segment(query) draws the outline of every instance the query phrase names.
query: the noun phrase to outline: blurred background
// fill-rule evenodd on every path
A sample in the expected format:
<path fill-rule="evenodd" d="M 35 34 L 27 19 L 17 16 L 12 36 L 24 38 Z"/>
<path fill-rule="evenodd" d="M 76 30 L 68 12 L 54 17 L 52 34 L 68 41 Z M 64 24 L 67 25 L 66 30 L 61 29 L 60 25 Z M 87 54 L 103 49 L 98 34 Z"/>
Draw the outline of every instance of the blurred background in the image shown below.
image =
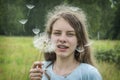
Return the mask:
<path fill-rule="evenodd" d="M 79 7 L 83 9 L 87 15 L 88 20 L 89 24 L 88 31 L 89 29 L 90 38 L 93 39 L 98 39 L 98 34 L 100 39 L 120 39 L 120 31 L 119 33 L 120 27 L 120 1 L 118 0 L 56 0 L 58 1 L 54 0 L 0 0 L 0 35 L 13 36 L 29 36 L 33 35 L 32 29 L 36 27 L 40 28 L 40 29 L 42 32 L 44 28 L 45 16 L 48 10 L 52 9 L 53 7 L 62 3 L 66 3 Z M 23 26 L 19 21 L 23 19 L 26 19 L 27 21 L 24 25 L 24 29 L 23 31 Z"/>
<path fill-rule="evenodd" d="M 93 49 L 93 55 L 95 58 L 97 65 L 97 66 L 101 73 L 103 77 L 103 80 L 120 80 L 120 51 L 120 0 L 0 0 L 0 80 L 29 80 L 29 69 L 30 69 L 33 62 L 37 60 L 38 55 L 40 54 L 38 50 L 34 48 L 33 43 L 33 38 L 37 33 L 42 32 L 43 32 L 45 27 L 44 25 L 47 12 L 53 8 L 53 7 L 62 3 L 68 3 L 68 4 L 82 8 L 85 12 L 87 16 L 88 22 L 88 28 L 89 36 L 93 43 L 92 45 Z"/>

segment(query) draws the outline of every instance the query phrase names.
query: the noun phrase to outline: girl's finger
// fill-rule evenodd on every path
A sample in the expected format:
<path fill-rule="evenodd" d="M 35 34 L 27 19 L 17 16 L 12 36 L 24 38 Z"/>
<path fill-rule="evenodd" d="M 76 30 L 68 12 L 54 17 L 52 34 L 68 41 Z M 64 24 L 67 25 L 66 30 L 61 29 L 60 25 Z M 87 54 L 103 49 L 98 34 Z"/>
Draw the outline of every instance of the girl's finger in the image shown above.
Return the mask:
<path fill-rule="evenodd" d="M 43 63 L 39 61 L 38 61 L 34 62 L 34 63 L 32 67 L 33 68 L 41 68 L 43 64 Z"/>

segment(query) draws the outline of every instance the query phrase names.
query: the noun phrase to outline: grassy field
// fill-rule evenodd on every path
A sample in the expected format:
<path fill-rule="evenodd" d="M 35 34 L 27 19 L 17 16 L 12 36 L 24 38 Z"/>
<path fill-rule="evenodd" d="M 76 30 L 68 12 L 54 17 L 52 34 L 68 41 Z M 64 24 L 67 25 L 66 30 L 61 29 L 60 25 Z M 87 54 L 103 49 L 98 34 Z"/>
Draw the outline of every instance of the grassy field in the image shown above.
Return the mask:
<path fill-rule="evenodd" d="M 0 80 L 29 80 L 29 71 L 33 62 L 37 60 L 38 60 L 39 51 L 35 48 L 34 49 L 33 42 L 33 37 L 10 37 L 0 36 Z M 116 69 L 116 65 L 112 63 L 99 62 L 98 64 L 98 68 L 102 75 L 103 79 L 104 80 L 120 80 L 120 71 L 117 67 Z M 102 41 L 93 41 L 93 49 L 94 51 L 99 50 L 104 50 L 111 49 L 113 48 L 115 44 L 120 43 L 120 41 L 111 41 L 106 40 Z"/>

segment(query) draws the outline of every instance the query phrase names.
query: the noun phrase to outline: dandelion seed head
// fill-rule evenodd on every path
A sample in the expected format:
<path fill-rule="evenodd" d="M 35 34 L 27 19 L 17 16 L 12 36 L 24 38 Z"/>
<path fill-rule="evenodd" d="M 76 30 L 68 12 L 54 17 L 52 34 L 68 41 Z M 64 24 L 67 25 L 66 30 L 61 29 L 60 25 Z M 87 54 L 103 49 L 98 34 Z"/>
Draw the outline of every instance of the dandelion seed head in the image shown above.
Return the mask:
<path fill-rule="evenodd" d="M 43 53 L 49 52 L 49 53 L 54 51 L 55 49 L 55 44 L 51 41 L 46 33 L 40 33 L 40 35 L 37 39 L 36 37 L 33 42 L 34 46 L 35 47 L 41 51 Z"/>

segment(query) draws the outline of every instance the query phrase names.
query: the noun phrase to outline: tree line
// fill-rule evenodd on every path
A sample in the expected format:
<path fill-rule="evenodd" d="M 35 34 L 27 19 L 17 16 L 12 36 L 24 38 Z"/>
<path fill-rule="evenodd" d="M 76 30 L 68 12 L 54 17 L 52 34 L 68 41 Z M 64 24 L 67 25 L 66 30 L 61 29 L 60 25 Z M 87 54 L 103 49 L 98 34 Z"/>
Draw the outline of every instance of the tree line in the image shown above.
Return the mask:
<path fill-rule="evenodd" d="M 120 18 L 120 1 L 118 0 L 0 0 L 0 35 L 15 36 L 30 36 L 34 35 L 32 31 L 32 29 L 36 28 L 36 27 L 40 29 L 41 33 L 44 30 L 45 16 L 47 12 L 55 6 L 60 4 L 62 3 L 66 3 L 82 8 L 85 12 L 87 16 L 89 27 L 88 25 L 88 29 L 90 36 L 91 39 L 120 39 Z M 34 5 L 34 8 L 30 9 L 25 5 L 29 5 L 30 4 Z M 24 20 L 23 19 L 27 20 L 25 24 L 21 24 L 20 21 L 20 20 Z"/>

